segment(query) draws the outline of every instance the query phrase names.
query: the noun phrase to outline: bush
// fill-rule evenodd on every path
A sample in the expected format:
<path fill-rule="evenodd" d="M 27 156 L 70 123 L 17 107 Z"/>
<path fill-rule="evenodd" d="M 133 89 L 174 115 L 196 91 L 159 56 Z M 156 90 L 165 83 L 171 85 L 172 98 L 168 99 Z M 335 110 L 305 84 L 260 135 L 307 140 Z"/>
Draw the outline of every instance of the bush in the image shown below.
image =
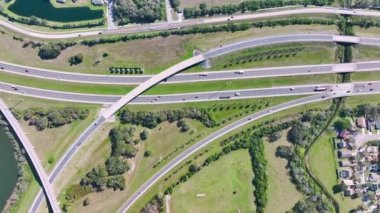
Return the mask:
<path fill-rule="evenodd" d="M 147 140 L 149 136 L 149 132 L 148 131 L 144 129 L 140 134 L 140 139 L 143 140 Z"/>
<path fill-rule="evenodd" d="M 162 18 L 161 13 L 161 4 L 160 0 L 115 0 L 113 6 L 113 17 L 116 22 L 120 25 L 131 23 L 150 23 Z"/>
<path fill-rule="evenodd" d="M 124 173 L 130 169 L 128 163 L 118 157 L 111 157 L 107 159 L 106 164 L 106 168 L 109 175 L 120 175 Z"/>
<path fill-rule="evenodd" d="M 144 157 L 149 157 L 152 153 L 152 152 L 148 150 L 144 152 Z"/>
<path fill-rule="evenodd" d="M 334 128 L 338 131 L 340 131 L 348 129 L 351 127 L 351 124 L 349 120 L 347 119 L 340 119 L 334 122 Z"/>
<path fill-rule="evenodd" d="M 57 58 L 60 54 L 61 52 L 61 47 L 55 44 L 51 43 L 47 44 L 43 44 L 39 49 L 39 50 L 38 54 L 40 58 L 46 60 L 53 59 Z"/>
<path fill-rule="evenodd" d="M 91 202 L 89 198 L 85 198 L 87 199 L 84 199 L 83 204 L 83 206 L 87 206 L 90 205 Z"/>
<path fill-rule="evenodd" d="M 79 53 L 79 54 L 72 56 L 68 59 L 68 61 L 70 65 L 71 67 L 71 65 L 75 65 L 79 64 L 83 62 L 83 59 L 84 57 L 82 53 Z"/>
<path fill-rule="evenodd" d="M 120 190 L 124 190 L 125 188 L 125 179 L 122 175 L 119 175 L 110 177 L 109 178 L 107 181 L 107 187 L 109 188 L 113 188 L 115 190 L 119 189 Z"/>

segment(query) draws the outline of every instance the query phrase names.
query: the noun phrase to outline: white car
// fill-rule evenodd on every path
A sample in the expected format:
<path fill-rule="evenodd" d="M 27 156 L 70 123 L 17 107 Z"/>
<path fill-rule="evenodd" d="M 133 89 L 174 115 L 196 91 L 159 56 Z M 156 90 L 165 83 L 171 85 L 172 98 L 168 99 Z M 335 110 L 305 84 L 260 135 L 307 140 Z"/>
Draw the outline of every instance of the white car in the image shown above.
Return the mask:
<path fill-rule="evenodd" d="M 240 93 L 238 92 L 234 94 L 236 95 L 234 96 L 240 96 Z"/>
<path fill-rule="evenodd" d="M 241 71 L 236 71 L 235 74 L 244 74 L 244 71 L 243 71 L 239 70 Z"/>

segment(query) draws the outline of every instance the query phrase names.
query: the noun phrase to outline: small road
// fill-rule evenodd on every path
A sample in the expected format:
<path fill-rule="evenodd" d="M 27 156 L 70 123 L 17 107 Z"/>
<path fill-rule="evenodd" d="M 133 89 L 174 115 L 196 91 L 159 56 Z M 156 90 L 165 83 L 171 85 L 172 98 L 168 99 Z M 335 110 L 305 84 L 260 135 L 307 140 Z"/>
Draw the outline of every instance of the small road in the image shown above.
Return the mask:
<path fill-rule="evenodd" d="M 5 103 L 0 99 L 0 109 L 5 118 L 7 119 L 13 130 L 17 136 L 22 145 L 23 145 L 24 149 L 29 157 L 30 161 L 31 161 L 41 183 L 45 193 L 47 195 L 48 201 L 53 212 L 57 213 L 61 212 L 60 209 L 59 204 L 54 193 L 52 186 L 48 179 L 47 175 L 36 152 L 35 153 L 34 148 L 27 137 L 16 119 Z"/>
<path fill-rule="evenodd" d="M 199 25 L 206 24 L 213 24 L 232 21 L 237 21 L 257 19 L 268 18 L 301 14 L 345 14 L 357 16 L 380 17 L 380 13 L 375 11 L 361 10 L 350 10 L 328 7 L 307 7 L 309 8 L 290 9 L 278 11 L 267 11 L 252 13 L 240 14 L 236 14 L 231 17 L 231 15 L 227 16 L 220 16 L 195 19 L 186 19 L 180 22 L 163 22 L 147 24 L 136 24 L 119 27 L 114 27 L 117 29 L 92 30 L 88 31 L 61 33 L 50 33 L 33 30 L 6 20 L 0 20 L 0 26 L 8 28 L 19 33 L 38 38 L 47 39 L 64 39 L 80 37 L 95 36 L 101 34 L 120 34 L 167 30 Z"/>

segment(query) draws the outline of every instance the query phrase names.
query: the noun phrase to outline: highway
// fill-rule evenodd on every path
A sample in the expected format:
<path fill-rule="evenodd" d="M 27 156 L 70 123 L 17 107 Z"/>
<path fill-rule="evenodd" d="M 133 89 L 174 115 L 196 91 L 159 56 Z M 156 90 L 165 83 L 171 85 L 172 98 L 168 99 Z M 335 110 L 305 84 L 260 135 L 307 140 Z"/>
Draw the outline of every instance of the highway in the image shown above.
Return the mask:
<path fill-rule="evenodd" d="M 211 81 L 234 79 L 257 78 L 276 76 L 303 75 L 312 74 L 340 73 L 345 72 L 378 71 L 380 66 L 380 61 L 370 61 L 365 62 L 342 64 L 333 64 L 311 65 L 265 68 L 260 68 L 240 70 L 220 71 L 213 71 L 201 73 L 182 73 L 170 76 L 162 83 L 181 83 L 188 82 Z M 18 65 L 0 61 L 0 71 L 6 72 L 44 79 L 48 79 L 71 82 L 84 83 L 109 84 L 134 85 L 140 84 L 150 79 L 154 75 L 108 75 L 86 74 L 74 73 L 50 70 L 43 69 Z M 326 41 L 325 37 L 330 38 L 326 40 L 331 42 L 333 35 L 316 35 L 315 38 L 309 38 L 309 34 L 298 34 L 293 35 L 287 35 L 265 38 L 251 39 L 244 43 L 238 42 L 225 46 L 228 51 L 217 48 L 204 53 L 205 57 L 215 57 L 213 54 L 217 51 L 216 55 L 225 54 L 233 51 L 237 48 L 245 48 L 254 47 L 281 42 L 284 43 L 295 41 L 314 41 L 318 39 L 321 41 Z M 372 38 L 362 38 L 359 40 L 371 40 L 371 45 L 380 45 L 380 39 Z M 235 48 L 229 48 L 237 46 Z"/>
<path fill-rule="evenodd" d="M 194 19 L 186 19 L 180 22 L 162 22 L 147 24 L 134 24 L 126 26 L 118 27 L 114 29 L 95 30 L 85 31 L 53 33 L 43 32 L 32 30 L 18 24 L 13 23 L 6 20 L 0 20 L 0 26 L 8 28 L 19 33 L 38 38 L 47 39 L 66 39 L 70 38 L 94 36 L 104 34 L 118 34 L 135 33 L 157 31 L 176 29 L 205 24 L 213 24 L 233 21 L 237 21 L 258 19 L 285 16 L 290 16 L 300 14 L 333 14 L 337 15 L 342 14 L 357 16 L 380 17 L 380 13 L 375 11 L 361 10 L 351 10 L 328 7 L 311 7 L 305 8 L 290 9 L 275 11 L 264 11 L 252 13 L 237 14 L 225 16 L 219 16 Z"/>
<path fill-rule="evenodd" d="M 308 95 L 316 93 L 318 91 L 315 91 L 316 86 L 324 87 L 328 89 L 334 85 L 332 84 L 312 84 L 310 85 L 282 86 L 267 88 L 250 89 L 230 90 L 213 91 L 176 94 L 162 95 L 141 95 L 132 100 L 130 104 L 165 104 L 174 103 L 193 102 L 217 100 L 230 99 L 255 98 L 262 97 L 282 96 L 301 95 Z M 123 96 L 109 95 L 99 95 L 80 93 L 71 93 L 27 87 L 4 83 L 0 82 L 0 91 L 4 92 L 32 97 L 61 101 L 82 103 L 103 104 L 109 105 L 118 101 Z"/>
<path fill-rule="evenodd" d="M 299 104 L 301 105 L 310 102 L 304 102 L 304 100 L 316 101 L 336 97 L 340 97 L 353 95 L 380 94 L 380 82 L 371 82 L 369 85 L 368 82 L 360 82 L 353 84 L 326 85 L 328 93 L 319 93 L 305 99 L 299 99 L 302 100 Z M 89 136 L 102 124 L 106 121 L 105 116 L 101 116 L 96 120 L 95 120 L 69 148 L 58 163 L 49 177 L 49 181 L 52 183 L 56 178 L 71 158 L 80 145 L 84 143 Z M 43 194 L 41 190 L 34 201 L 30 212 L 36 212 L 43 198 Z M 295 106 L 293 102 L 289 102 L 290 104 L 289 106 L 285 105 L 285 108 L 281 108 L 277 110 L 286 109 Z M 268 112 L 273 114 L 277 108 L 272 109 L 268 109 L 260 113 Z M 129 199 L 127 203 L 133 203 L 132 200 L 137 200 L 138 196 L 134 195 L 134 199 Z M 288 86 L 289 89 L 284 89 L 288 92 L 292 86 Z M 123 206 L 123 208 L 127 208 L 130 204 Z M 295 103 L 298 104 L 298 102 Z"/>
<path fill-rule="evenodd" d="M 57 213 L 61 212 L 60 208 L 53 189 L 51 184 L 38 156 L 34 149 L 33 145 L 31 144 L 25 133 L 19 124 L 17 120 L 4 102 L 0 98 L 0 109 L 5 118 L 7 119 L 13 130 L 17 136 L 18 140 L 20 141 L 30 160 L 31 161 L 41 183 L 45 193 L 47 195 L 48 201 L 53 212 Z"/>

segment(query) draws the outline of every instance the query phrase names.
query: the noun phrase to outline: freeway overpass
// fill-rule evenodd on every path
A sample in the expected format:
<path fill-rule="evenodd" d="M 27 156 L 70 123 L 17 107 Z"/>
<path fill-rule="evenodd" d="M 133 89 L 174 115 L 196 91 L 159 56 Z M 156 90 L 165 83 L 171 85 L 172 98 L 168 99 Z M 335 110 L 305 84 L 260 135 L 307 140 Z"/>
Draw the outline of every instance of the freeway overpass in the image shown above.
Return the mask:
<path fill-rule="evenodd" d="M 354 43 L 358 42 L 373 45 L 380 45 L 380 39 L 374 38 L 354 38 L 345 36 L 341 36 L 318 34 L 308 34 L 307 36 L 303 35 L 295 35 L 275 36 L 257 39 L 250 39 L 217 48 L 202 54 L 200 54 L 181 62 L 173 66 L 145 81 L 114 103 L 101 114 L 93 124 L 86 129 L 78 140 L 72 144 L 73 146 L 69 148 L 62 158 L 64 160 L 59 162 L 53 171 L 50 181 L 52 182 L 74 153 L 76 148 L 82 144 L 101 124 L 115 113 L 122 107 L 150 88 L 163 80 L 168 78 L 187 68 L 210 58 L 219 56 L 248 48 L 270 44 L 274 44 L 294 42 L 307 41 L 330 42 L 332 41 L 337 42 L 350 42 Z M 43 196 L 40 192 L 36 199 L 35 199 L 31 210 L 36 210 L 38 207 Z"/>
<path fill-rule="evenodd" d="M 45 193 L 47 195 L 47 199 L 53 212 L 57 213 L 61 212 L 60 209 L 59 204 L 54 193 L 54 191 L 51 184 L 48 180 L 48 178 L 44 169 L 37 154 L 34 150 L 34 148 L 32 145 L 16 119 L 5 103 L 0 99 L 0 109 L 5 118 L 7 119 L 18 139 L 21 143 L 30 159 L 41 183 Z"/>
<path fill-rule="evenodd" d="M 45 39 L 64 39 L 82 37 L 98 36 L 102 34 L 108 34 L 112 35 L 117 34 L 135 33 L 157 31 L 176 29 L 193 26 L 207 24 L 214 24 L 233 21 L 253 20 L 254 19 L 270 18 L 284 16 L 288 16 L 300 14 L 325 14 L 340 15 L 338 14 L 357 16 L 380 17 L 380 13 L 375 11 L 361 10 L 351 10 L 328 7 L 310 7 L 306 8 L 299 8 L 295 9 L 293 8 L 285 10 L 275 11 L 264 11 L 252 13 L 236 14 L 227 16 L 218 16 L 205 18 L 191 19 L 186 19 L 181 22 L 170 22 L 172 23 L 163 22 L 147 24 L 135 24 L 127 26 L 117 27 L 117 29 L 94 30 L 77 32 L 66 32 L 54 33 L 42 32 L 35 30 L 33 30 L 6 20 L 0 20 L 0 25 L 19 33 L 33 37 Z"/>

